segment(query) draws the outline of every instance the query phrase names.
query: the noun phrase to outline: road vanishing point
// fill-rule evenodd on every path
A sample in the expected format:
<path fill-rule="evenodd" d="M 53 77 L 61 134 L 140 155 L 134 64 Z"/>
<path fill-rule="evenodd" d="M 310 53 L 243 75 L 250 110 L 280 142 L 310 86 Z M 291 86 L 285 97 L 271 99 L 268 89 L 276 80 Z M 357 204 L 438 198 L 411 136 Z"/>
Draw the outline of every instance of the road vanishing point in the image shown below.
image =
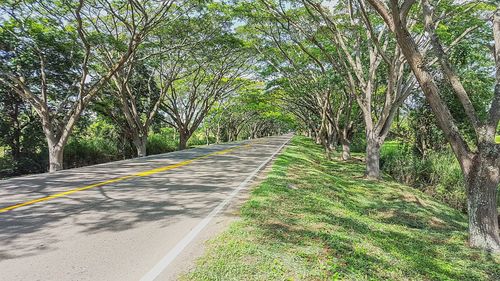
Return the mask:
<path fill-rule="evenodd" d="M 226 144 L 204 146 L 187 150 L 61 171 L 54 173 L 27 176 L 0 181 L 0 280 L 121 280 L 171 280 L 182 266 L 190 252 L 195 252 L 203 237 L 208 238 L 206 232 L 215 227 L 217 217 L 228 207 L 241 190 L 246 189 L 253 178 L 285 145 L 291 137 L 284 135 Z"/>

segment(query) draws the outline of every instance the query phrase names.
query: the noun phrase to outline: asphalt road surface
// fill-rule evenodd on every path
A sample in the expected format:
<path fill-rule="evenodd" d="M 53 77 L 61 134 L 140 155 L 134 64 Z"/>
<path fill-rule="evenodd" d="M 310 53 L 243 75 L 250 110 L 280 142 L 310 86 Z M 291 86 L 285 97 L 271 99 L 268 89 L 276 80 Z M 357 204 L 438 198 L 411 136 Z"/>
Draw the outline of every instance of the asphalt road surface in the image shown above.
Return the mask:
<path fill-rule="evenodd" d="M 292 135 L 284 135 L 231 144 L 213 145 L 159 155 L 61 171 L 56 173 L 27 176 L 0 181 L 0 280 L 155 280 L 165 280 L 178 255 L 204 231 L 205 227 L 234 197 L 237 192 L 242 189 L 259 168 L 289 140 Z"/>

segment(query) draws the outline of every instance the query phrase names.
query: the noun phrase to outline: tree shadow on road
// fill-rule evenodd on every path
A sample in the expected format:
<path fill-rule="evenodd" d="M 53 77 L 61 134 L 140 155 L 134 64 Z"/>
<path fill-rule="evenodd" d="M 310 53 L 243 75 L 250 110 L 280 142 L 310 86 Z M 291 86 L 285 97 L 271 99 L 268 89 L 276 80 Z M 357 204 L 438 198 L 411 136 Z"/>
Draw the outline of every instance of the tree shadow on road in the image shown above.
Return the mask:
<path fill-rule="evenodd" d="M 57 249 L 60 242 L 84 235 L 93 235 L 105 232 L 124 232 L 152 222 L 157 229 L 167 227 L 185 218 L 203 218 L 229 194 L 239 183 L 276 149 L 276 145 L 266 148 L 260 145 L 258 149 L 241 149 L 222 155 L 216 155 L 202 159 L 180 168 L 147 176 L 128 179 L 111 184 L 82 191 L 0 214 L 0 260 L 36 255 Z M 96 178 L 108 179 L 130 174 L 141 161 L 141 159 L 117 163 L 64 171 L 40 179 L 40 175 L 14 179 L 2 182 L 1 195 L 3 207 L 20 202 L 28 195 L 30 199 L 43 197 L 72 188 L 93 184 Z M 175 163 L 219 150 L 221 147 L 197 149 L 197 153 L 189 151 L 148 158 L 146 165 L 140 166 L 140 170 L 147 170 Z"/>

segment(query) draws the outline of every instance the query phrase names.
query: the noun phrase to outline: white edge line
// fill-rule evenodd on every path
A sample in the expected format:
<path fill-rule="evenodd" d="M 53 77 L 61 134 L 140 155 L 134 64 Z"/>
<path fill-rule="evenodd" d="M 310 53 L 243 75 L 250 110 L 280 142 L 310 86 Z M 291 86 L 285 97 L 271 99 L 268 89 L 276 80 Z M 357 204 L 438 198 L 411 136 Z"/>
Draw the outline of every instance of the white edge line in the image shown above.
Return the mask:
<path fill-rule="evenodd" d="M 246 187 L 251 180 L 255 177 L 260 170 L 276 156 L 291 139 L 293 135 L 284 143 L 268 158 L 248 176 L 244 181 L 239 184 L 237 188 L 232 191 L 228 197 L 224 200 L 214 209 L 180 241 L 147 273 L 139 281 L 154 281 L 164 270 L 196 237 L 208 224 L 213 219 L 242 189 Z"/>

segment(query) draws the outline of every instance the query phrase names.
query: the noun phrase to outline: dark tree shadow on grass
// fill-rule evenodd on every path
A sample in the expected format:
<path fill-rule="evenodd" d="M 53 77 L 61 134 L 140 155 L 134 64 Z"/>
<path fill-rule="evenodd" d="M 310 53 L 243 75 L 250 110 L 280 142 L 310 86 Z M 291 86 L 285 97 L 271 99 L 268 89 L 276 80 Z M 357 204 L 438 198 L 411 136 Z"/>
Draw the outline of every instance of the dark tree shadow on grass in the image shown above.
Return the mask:
<path fill-rule="evenodd" d="M 271 176 L 254 192 L 255 198 L 243 208 L 242 213 L 252 226 L 262 230 L 261 244 L 280 245 L 288 251 L 313 243 L 321 245 L 327 249 L 328 258 L 336 261 L 342 265 L 332 268 L 330 274 L 340 271 L 345 279 L 370 278 L 386 280 L 395 278 L 389 272 L 399 272 L 410 280 L 500 280 L 500 266 L 492 255 L 466 247 L 467 219 L 463 214 L 433 200 L 428 196 L 416 190 L 388 181 L 372 181 L 361 178 L 364 171 L 363 165 L 355 162 L 325 161 L 320 150 L 310 141 L 296 140 L 287 153 L 279 158 Z"/>

